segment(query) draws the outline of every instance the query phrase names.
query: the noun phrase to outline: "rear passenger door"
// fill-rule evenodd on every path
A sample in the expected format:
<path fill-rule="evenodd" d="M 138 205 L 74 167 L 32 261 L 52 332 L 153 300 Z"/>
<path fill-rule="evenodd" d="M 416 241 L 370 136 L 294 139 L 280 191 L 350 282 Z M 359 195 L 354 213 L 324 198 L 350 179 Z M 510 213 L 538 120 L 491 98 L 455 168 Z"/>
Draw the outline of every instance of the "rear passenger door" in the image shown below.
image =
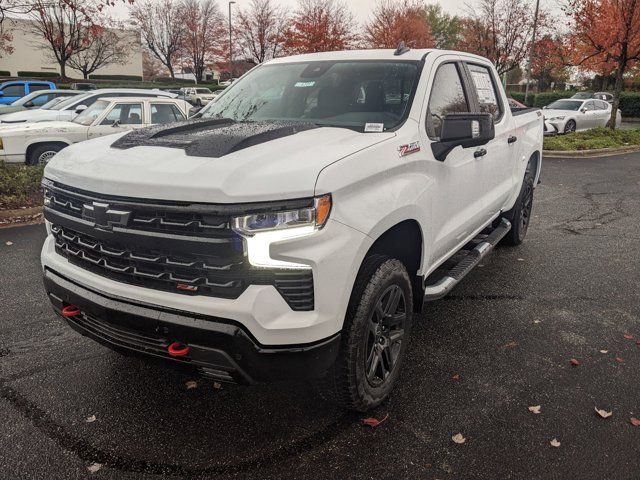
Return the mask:
<path fill-rule="evenodd" d="M 518 151 L 517 138 L 515 134 L 513 119 L 508 109 L 508 104 L 503 95 L 495 73 L 490 65 L 484 63 L 467 61 L 465 65 L 471 90 L 474 96 L 475 108 L 478 112 L 491 114 L 494 120 L 495 138 L 483 147 L 487 154 L 477 157 L 478 162 L 481 166 L 481 176 L 484 187 L 482 198 L 486 209 L 484 213 L 488 216 L 494 216 L 500 211 L 511 195 L 514 181 L 513 177 L 518 159 Z"/>

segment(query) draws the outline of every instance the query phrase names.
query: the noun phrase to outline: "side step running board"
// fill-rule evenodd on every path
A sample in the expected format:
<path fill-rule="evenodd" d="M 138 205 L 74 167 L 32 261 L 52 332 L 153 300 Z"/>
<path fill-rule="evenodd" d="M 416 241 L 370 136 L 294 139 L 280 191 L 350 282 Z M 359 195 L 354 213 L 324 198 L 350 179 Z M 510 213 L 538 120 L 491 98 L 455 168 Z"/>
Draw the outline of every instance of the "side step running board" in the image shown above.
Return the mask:
<path fill-rule="evenodd" d="M 500 223 L 487 237 L 483 239 L 458 263 L 449 270 L 444 277 L 440 279 L 434 284 L 425 286 L 425 292 L 424 301 L 431 301 L 439 299 L 445 296 L 490 252 L 511 229 L 511 223 L 507 220 L 503 218 Z"/>

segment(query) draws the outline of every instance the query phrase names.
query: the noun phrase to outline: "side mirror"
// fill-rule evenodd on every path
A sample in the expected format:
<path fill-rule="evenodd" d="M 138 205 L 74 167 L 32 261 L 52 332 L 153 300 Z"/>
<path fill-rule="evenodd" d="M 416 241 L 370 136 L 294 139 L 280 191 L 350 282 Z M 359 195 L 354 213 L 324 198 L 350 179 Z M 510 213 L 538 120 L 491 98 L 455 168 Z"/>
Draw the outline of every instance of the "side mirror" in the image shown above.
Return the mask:
<path fill-rule="evenodd" d="M 447 155 L 456 147 L 469 148 L 484 145 L 495 138 L 494 120 L 492 115 L 487 113 L 458 113 L 445 115 L 442 121 L 442 127 L 440 140 L 431 144 L 432 150 L 436 159 L 440 161 L 444 161 Z"/>
<path fill-rule="evenodd" d="M 584 113 L 582 114 L 586 113 L 587 109 L 583 107 L 583 108 L 580 109 L 581 113 Z"/>
<path fill-rule="evenodd" d="M 85 105 L 78 105 L 76 108 L 75 113 L 78 114 L 82 112 L 87 109 L 87 106 Z"/>
<path fill-rule="evenodd" d="M 29 101 L 24 104 L 25 109 L 26 108 L 31 108 L 35 106 L 36 105 L 32 102 L 34 101 Z"/>

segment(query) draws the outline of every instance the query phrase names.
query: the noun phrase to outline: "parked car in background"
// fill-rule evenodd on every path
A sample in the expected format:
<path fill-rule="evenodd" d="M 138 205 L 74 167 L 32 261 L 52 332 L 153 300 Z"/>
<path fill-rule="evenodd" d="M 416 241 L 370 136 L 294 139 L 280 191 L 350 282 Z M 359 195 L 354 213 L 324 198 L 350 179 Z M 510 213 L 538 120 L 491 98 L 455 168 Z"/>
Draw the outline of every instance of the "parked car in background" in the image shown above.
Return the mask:
<path fill-rule="evenodd" d="M 200 120 L 96 139 L 61 150 L 45 168 L 43 182 L 47 234 L 41 255 L 46 293 L 56 311 L 75 330 L 113 349 L 183 367 L 212 380 L 250 384 L 278 381 L 316 380 L 323 396 L 353 410 L 371 410 L 386 399 L 400 376 L 415 314 L 425 302 L 442 298 L 501 241 L 514 246 L 525 240 L 542 160 L 542 112 L 534 108 L 511 111 L 497 71 L 488 59 L 460 52 L 400 49 L 395 50 L 360 50 L 320 53 L 273 59 L 254 68 L 205 109 Z"/>
<path fill-rule="evenodd" d="M 36 80 L 12 80 L 0 84 L 0 105 L 8 105 L 25 96 L 35 91 L 42 90 L 55 90 L 57 87 L 53 82 Z"/>
<path fill-rule="evenodd" d="M 71 121 L 56 121 L 19 124 L 0 130 L 0 159 L 8 163 L 25 162 L 31 165 L 45 163 L 63 148 L 71 144 L 90 139 L 156 124 L 166 124 L 186 120 L 190 105 L 183 100 L 166 98 L 132 97 L 100 98 Z"/>
<path fill-rule="evenodd" d="M 581 91 L 583 92 L 578 92 L 574 94 L 574 95 L 569 98 L 573 99 L 577 99 L 584 100 L 593 98 L 594 93 L 589 91 Z"/>
<path fill-rule="evenodd" d="M 585 100 L 575 99 L 571 98 L 558 100 L 543 108 L 545 121 L 555 128 L 558 133 L 567 133 L 601 127 L 606 127 L 611 119 L 612 113 L 612 106 L 605 101 L 593 99 Z M 622 121 L 621 111 L 619 109 L 616 116 L 616 126 L 620 125 Z"/>
<path fill-rule="evenodd" d="M 614 98 L 614 95 L 608 92 L 595 92 L 593 98 L 603 100 L 612 103 Z"/>
<path fill-rule="evenodd" d="M 201 107 L 207 104 L 215 98 L 214 94 L 209 88 L 199 87 L 190 87 L 181 89 L 186 100 L 197 107 Z"/>
<path fill-rule="evenodd" d="M 98 89 L 65 100 L 49 107 L 43 105 L 43 108 L 11 113 L 0 117 L 0 130 L 8 124 L 30 122 L 52 121 L 54 120 L 69 121 L 100 98 L 113 97 L 138 97 L 142 96 L 147 97 L 165 97 L 170 98 L 175 97 L 175 95 L 155 89 L 154 90 L 144 89 Z"/>
<path fill-rule="evenodd" d="M 96 90 L 97 88 L 96 84 L 92 83 L 81 83 L 77 82 L 71 84 L 71 89 L 85 91 L 92 90 Z"/>
<path fill-rule="evenodd" d="M 0 105 L 0 118 L 4 115 L 15 112 L 42 107 L 54 99 L 58 98 L 62 99 L 84 93 L 76 90 L 69 90 L 57 89 L 55 90 L 39 90 L 31 93 L 17 100 L 9 105 Z"/>
<path fill-rule="evenodd" d="M 511 109 L 524 109 L 528 108 L 527 106 L 522 103 L 518 101 L 513 98 L 509 97 L 508 100 L 509 105 Z"/>
<path fill-rule="evenodd" d="M 237 78 L 233 78 L 220 82 L 219 83 L 220 86 L 228 87 L 229 86 L 237 80 Z"/>

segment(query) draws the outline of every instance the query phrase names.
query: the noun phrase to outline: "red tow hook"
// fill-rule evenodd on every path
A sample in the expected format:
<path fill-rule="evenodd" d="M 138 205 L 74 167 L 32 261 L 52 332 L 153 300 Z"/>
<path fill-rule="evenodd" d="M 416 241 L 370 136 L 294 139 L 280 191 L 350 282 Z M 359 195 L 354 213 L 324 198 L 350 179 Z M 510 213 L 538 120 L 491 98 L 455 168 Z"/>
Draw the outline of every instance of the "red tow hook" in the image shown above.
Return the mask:
<path fill-rule="evenodd" d="M 61 312 L 62 316 L 67 317 L 74 317 L 80 315 L 81 313 L 80 309 L 77 306 L 73 305 L 68 305 L 63 308 Z"/>
<path fill-rule="evenodd" d="M 180 342 L 173 342 L 168 348 L 168 352 L 170 356 L 175 357 L 182 357 L 187 356 L 190 350 L 190 347 Z"/>

